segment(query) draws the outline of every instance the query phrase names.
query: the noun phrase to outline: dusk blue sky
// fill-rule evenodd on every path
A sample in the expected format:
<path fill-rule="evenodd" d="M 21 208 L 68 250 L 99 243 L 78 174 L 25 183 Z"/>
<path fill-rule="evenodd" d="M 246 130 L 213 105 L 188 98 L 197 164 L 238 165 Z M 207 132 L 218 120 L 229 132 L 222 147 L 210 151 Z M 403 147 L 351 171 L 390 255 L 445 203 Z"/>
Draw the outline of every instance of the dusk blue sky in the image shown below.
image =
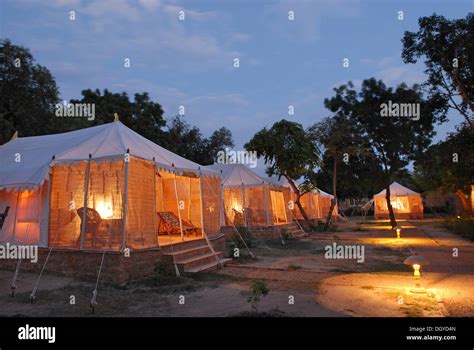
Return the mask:
<path fill-rule="evenodd" d="M 166 119 L 178 114 L 178 106 L 185 105 L 187 122 L 199 127 L 206 136 L 219 127 L 226 125 L 232 132 L 238 149 L 257 131 L 283 118 L 300 122 L 306 127 L 329 115 L 323 104 L 323 99 L 332 96 L 332 88 L 350 80 L 357 82 L 370 77 L 382 79 L 390 86 L 404 81 L 410 84 L 424 82 L 423 64 L 407 65 L 401 61 L 401 39 L 405 30 L 417 31 L 417 18 L 437 13 L 451 19 L 464 17 L 474 9 L 474 2 L 461 0 L 441 1 L 414 0 L 404 1 L 349 1 L 335 0 L 313 1 L 242 1 L 86 0 L 52 0 L 44 1 L 22 0 L 1 0 L 0 37 L 30 48 L 37 62 L 48 67 L 56 79 L 63 99 L 79 98 L 82 89 L 107 88 L 114 92 L 127 91 L 132 97 L 135 92 L 149 92 L 152 99 L 163 106 Z M 437 128 L 439 140 L 463 120 L 459 114 L 452 112 L 449 123 Z M 288 105 L 295 105 L 295 116 L 288 116 Z M 178 21 L 179 10 L 185 10 L 186 20 Z M 124 58 L 131 58 L 131 68 L 124 68 Z M 240 68 L 233 68 L 233 58 L 240 58 Z M 76 21 L 69 21 L 70 10 L 76 11 Z M 295 11 L 295 21 L 288 21 L 289 10 Z M 342 60 L 347 57 L 351 67 L 343 69 Z M 404 10 L 404 21 L 397 20 L 397 13 Z"/>

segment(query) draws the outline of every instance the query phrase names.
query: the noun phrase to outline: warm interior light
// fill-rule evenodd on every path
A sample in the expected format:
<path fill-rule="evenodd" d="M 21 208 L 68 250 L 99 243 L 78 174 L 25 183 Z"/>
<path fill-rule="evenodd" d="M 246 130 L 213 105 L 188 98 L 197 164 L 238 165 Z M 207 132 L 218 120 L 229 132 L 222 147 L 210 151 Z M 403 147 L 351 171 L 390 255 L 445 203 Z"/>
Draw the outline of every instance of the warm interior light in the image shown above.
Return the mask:
<path fill-rule="evenodd" d="M 232 208 L 239 212 L 242 212 L 242 205 L 239 204 L 241 203 L 235 202 L 232 204 Z"/>
<path fill-rule="evenodd" d="M 418 264 L 413 264 L 414 274 L 415 278 L 420 278 L 420 267 L 422 267 Z"/>
<path fill-rule="evenodd" d="M 397 239 L 399 239 L 400 238 L 401 230 L 402 229 L 398 228 L 396 229 Z"/>
<path fill-rule="evenodd" d="M 100 214 L 101 218 L 112 218 L 113 216 L 113 212 L 112 205 L 109 203 L 105 203 L 107 202 L 99 201 L 96 207 L 97 212 Z"/>

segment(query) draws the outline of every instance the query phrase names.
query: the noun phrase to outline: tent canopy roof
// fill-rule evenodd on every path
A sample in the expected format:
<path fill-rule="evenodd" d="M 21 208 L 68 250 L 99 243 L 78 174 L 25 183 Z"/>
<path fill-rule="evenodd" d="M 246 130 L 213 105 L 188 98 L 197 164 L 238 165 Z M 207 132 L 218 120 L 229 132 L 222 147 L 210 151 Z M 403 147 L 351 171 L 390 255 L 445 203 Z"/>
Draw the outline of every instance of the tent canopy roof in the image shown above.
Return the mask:
<path fill-rule="evenodd" d="M 89 159 L 89 153 L 92 159 L 121 158 L 129 150 L 130 155 L 154 162 L 161 168 L 180 173 L 186 171 L 199 173 L 200 165 L 175 154 L 156 144 L 130 129 L 120 122 L 116 121 L 110 123 L 65 133 L 49 135 L 28 137 L 19 137 L 12 140 L 0 147 L 0 158 L 2 162 L 0 168 L 0 189 L 7 188 L 21 189 L 28 188 L 35 188 L 42 183 L 48 177 L 49 167 L 55 164 L 64 162 L 68 163 Z M 217 176 L 215 172 L 206 169 L 205 173 Z M 21 162 L 15 162 L 17 154 L 21 157 Z"/>
<path fill-rule="evenodd" d="M 214 164 L 205 167 L 207 168 L 221 173 L 223 187 L 235 187 L 244 185 L 245 186 L 259 186 L 263 185 L 268 182 L 264 179 L 251 170 L 246 166 L 242 164 Z"/>
<path fill-rule="evenodd" d="M 397 182 L 393 182 L 390 186 L 390 192 L 391 196 L 403 196 L 414 195 L 418 195 L 418 193 L 408 188 L 403 186 Z M 376 197 L 385 197 L 386 193 L 386 192 L 385 188 L 382 191 L 374 195 L 374 199 Z"/>

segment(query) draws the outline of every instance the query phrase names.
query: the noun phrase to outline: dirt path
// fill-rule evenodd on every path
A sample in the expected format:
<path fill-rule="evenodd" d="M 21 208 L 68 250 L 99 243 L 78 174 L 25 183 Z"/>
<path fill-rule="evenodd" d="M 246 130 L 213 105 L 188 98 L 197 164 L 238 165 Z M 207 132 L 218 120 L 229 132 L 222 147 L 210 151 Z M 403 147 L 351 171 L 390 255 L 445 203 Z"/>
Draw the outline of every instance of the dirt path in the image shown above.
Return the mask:
<path fill-rule="evenodd" d="M 414 226 L 408 223 L 402 232 L 403 237 L 401 241 L 412 253 L 424 255 L 431 264 L 422 268 L 421 286 L 426 289 L 425 293 L 413 293 L 414 279 L 411 275 L 397 276 L 385 274 L 362 274 L 340 275 L 321 280 L 321 292 L 316 298 L 320 303 L 331 309 L 351 315 L 366 316 L 474 316 L 474 244 L 444 229 L 429 223 L 420 227 Z M 366 237 L 368 242 L 376 242 L 383 245 L 383 238 L 376 238 L 388 233 L 374 229 Z M 458 256 L 452 255 L 455 247 L 458 251 Z"/>

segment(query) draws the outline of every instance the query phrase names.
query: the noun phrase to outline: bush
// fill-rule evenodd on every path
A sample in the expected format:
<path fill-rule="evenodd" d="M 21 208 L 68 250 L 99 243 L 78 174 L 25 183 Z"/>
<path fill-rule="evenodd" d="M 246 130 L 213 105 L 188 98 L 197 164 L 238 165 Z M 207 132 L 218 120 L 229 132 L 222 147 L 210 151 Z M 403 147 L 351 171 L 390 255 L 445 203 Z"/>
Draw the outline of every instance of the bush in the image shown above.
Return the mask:
<path fill-rule="evenodd" d="M 258 305 L 262 296 L 266 296 L 269 292 L 269 290 L 267 286 L 265 281 L 261 280 L 254 280 L 250 288 L 251 295 L 248 297 L 247 301 L 251 304 L 252 310 L 256 313 L 258 313 Z"/>
<path fill-rule="evenodd" d="M 241 249 L 245 248 L 245 245 L 246 244 L 249 248 L 253 248 L 253 238 L 249 230 L 245 227 L 237 227 L 238 232 L 239 232 L 241 237 L 236 233 L 233 234 L 231 238 L 232 242 L 234 246 Z M 242 241 L 242 239 L 245 241 L 245 244 Z"/>
<path fill-rule="evenodd" d="M 319 232 L 324 232 L 324 230 L 325 222 L 318 220 L 317 226 L 316 227 L 316 231 Z M 328 227 L 328 231 L 326 232 L 335 232 L 337 231 L 337 227 L 336 224 L 332 223 L 331 222 L 329 226 Z"/>
<path fill-rule="evenodd" d="M 281 236 L 284 241 L 288 241 L 294 239 L 294 238 L 290 232 L 291 231 L 289 231 L 285 229 L 281 232 Z"/>
<path fill-rule="evenodd" d="M 455 218 L 449 219 L 444 221 L 443 226 L 449 229 L 453 232 L 474 241 L 474 218 L 470 217 L 464 217 L 459 218 Z"/>

